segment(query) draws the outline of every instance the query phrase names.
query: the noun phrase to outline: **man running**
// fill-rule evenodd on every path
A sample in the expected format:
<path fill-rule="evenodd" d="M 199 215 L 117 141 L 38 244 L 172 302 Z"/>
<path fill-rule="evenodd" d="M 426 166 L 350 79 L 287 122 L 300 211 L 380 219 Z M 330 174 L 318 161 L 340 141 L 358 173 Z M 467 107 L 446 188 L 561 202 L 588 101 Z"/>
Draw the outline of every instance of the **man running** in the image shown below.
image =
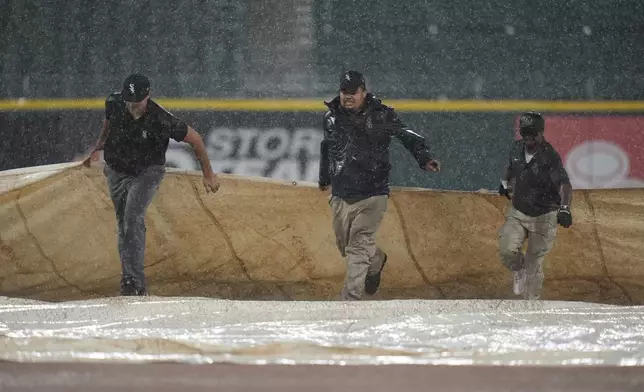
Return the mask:
<path fill-rule="evenodd" d="M 338 95 L 330 102 L 325 102 L 328 108 L 323 120 L 324 136 L 321 146 L 319 188 L 325 192 L 331 185 L 332 193 L 330 201 L 333 217 L 333 228 L 340 253 L 346 258 L 347 270 L 341 296 L 342 300 L 360 300 L 364 292 L 370 295 L 375 294 L 380 284 L 382 270 L 388 257 L 375 243 L 376 232 L 386 212 L 389 192 L 389 177 L 390 171 L 389 150 L 392 137 L 398 139 L 408 151 L 412 153 L 420 168 L 427 171 L 439 172 L 440 163 L 432 158 L 424 138 L 403 124 L 393 109 L 385 105 L 372 94 L 367 92 L 365 79 L 359 72 L 349 71 L 342 76 Z"/>
<path fill-rule="evenodd" d="M 557 223 L 567 229 L 573 224 L 570 208 L 572 189 L 568 175 L 556 150 L 544 138 L 545 122 L 541 114 L 534 112 L 526 112 L 519 118 L 519 130 L 522 139 L 513 142 L 510 153 L 509 161 L 502 178 L 499 193 L 511 200 L 504 224 L 499 230 L 499 247 L 502 263 L 512 272 L 514 283 L 513 288 L 516 295 L 523 294 L 524 300 L 539 300 L 544 278 L 543 262 L 546 255 L 553 247 L 557 231 Z M 522 248 L 526 238 L 528 242 L 527 252 L 523 255 Z"/>
<path fill-rule="evenodd" d="M 203 140 L 195 130 L 160 106 L 150 98 L 150 82 L 146 76 L 139 74 L 132 74 L 125 79 L 122 91 L 108 95 L 105 104 L 105 116 L 101 133 L 94 149 L 84 163 L 89 166 L 90 161 L 95 159 L 98 151 L 104 150 L 104 173 L 115 209 L 118 232 L 118 247 L 122 270 L 122 278 L 120 288 L 121 295 L 147 295 L 147 288 L 144 270 L 144 256 L 146 232 L 145 217 L 147 209 L 158 189 L 165 173 L 165 158 L 170 138 L 192 145 L 203 172 L 203 182 L 207 192 L 216 192 L 219 187 L 218 178 L 212 170 Z"/>

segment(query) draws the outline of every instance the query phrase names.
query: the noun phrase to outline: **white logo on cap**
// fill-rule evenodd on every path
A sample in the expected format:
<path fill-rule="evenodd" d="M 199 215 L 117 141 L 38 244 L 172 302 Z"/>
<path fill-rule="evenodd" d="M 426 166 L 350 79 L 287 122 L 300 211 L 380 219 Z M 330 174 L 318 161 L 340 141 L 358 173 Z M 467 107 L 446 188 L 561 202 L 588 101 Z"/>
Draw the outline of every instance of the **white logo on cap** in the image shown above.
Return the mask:
<path fill-rule="evenodd" d="M 133 94 L 135 94 L 135 90 L 134 85 L 135 84 L 131 83 L 129 85 L 130 92 Z"/>
<path fill-rule="evenodd" d="M 349 81 L 351 80 L 350 76 L 351 75 L 347 74 L 346 73 L 345 78 L 348 82 Z"/>

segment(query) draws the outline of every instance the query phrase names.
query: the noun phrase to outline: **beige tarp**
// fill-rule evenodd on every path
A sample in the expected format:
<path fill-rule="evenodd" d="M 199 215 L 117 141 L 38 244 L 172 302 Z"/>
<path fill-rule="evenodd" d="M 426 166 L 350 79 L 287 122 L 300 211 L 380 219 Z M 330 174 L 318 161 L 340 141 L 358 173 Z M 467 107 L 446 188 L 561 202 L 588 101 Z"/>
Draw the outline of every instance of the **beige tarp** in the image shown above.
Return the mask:
<path fill-rule="evenodd" d="M 202 296 L 235 299 L 335 300 L 343 282 L 344 263 L 334 245 L 327 194 L 321 192 L 312 184 L 296 184 L 255 178 L 223 176 L 221 190 L 216 194 L 205 194 L 199 173 L 169 171 L 147 215 L 146 271 L 151 294 L 165 296 Z M 53 301 L 117 296 L 120 276 L 114 214 L 100 166 L 85 167 L 74 164 L 4 172 L 0 174 L 0 295 Z M 513 298 L 509 273 L 499 263 L 496 234 L 502 222 L 507 200 L 494 194 L 404 189 L 393 190 L 387 214 L 378 235 L 379 245 L 390 255 L 379 294 L 369 298 L 490 299 Z M 573 204 L 574 226 L 570 229 L 560 228 L 555 247 L 546 260 L 543 299 L 588 301 L 621 304 L 644 304 L 644 189 L 575 191 Z"/>

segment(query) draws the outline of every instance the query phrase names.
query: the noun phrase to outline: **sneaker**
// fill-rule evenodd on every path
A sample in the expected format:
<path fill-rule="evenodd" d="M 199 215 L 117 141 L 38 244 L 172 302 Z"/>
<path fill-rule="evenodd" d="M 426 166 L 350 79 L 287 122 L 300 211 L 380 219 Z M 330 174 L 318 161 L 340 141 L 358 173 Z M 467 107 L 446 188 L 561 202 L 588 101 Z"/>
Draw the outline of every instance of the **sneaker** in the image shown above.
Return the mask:
<path fill-rule="evenodd" d="M 137 287 L 133 280 L 130 278 L 124 278 L 121 283 L 120 292 L 122 296 L 147 296 L 147 290 L 143 287 Z"/>
<path fill-rule="evenodd" d="M 526 278 L 526 273 L 525 269 L 520 269 L 522 270 L 514 271 L 512 272 L 513 276 L 513 290 L 515 295 L 519 295 L 523 293 L 525 288 Z"/>
<path fill-rule="evenodd" d="M 377 291 L 379 287 L 381 278 L 381 274 L 384 267 L 387 261 L 387 256 L 388 255 L 384 254 L 384 259 L 381 266 L 380 270 L 375 274 L 371 275 L 367 275 L 365 281 L 365 292 L 370 295 L 374 295 Z"/>

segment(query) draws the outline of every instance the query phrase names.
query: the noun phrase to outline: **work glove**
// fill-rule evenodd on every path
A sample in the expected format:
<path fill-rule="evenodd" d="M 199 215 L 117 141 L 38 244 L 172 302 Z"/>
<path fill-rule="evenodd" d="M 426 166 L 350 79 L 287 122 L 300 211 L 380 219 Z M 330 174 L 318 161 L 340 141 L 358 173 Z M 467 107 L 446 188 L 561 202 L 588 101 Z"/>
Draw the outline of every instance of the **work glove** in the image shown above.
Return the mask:
<path fill-rule="evenodd" d="M 559 209 L 557 215 L 557 223 L 563 227 L 566 228 L 570 227 L 572 224 L 572 215 L 570 211 L 570 207 L 566 205 L 562 205 Z"/>

